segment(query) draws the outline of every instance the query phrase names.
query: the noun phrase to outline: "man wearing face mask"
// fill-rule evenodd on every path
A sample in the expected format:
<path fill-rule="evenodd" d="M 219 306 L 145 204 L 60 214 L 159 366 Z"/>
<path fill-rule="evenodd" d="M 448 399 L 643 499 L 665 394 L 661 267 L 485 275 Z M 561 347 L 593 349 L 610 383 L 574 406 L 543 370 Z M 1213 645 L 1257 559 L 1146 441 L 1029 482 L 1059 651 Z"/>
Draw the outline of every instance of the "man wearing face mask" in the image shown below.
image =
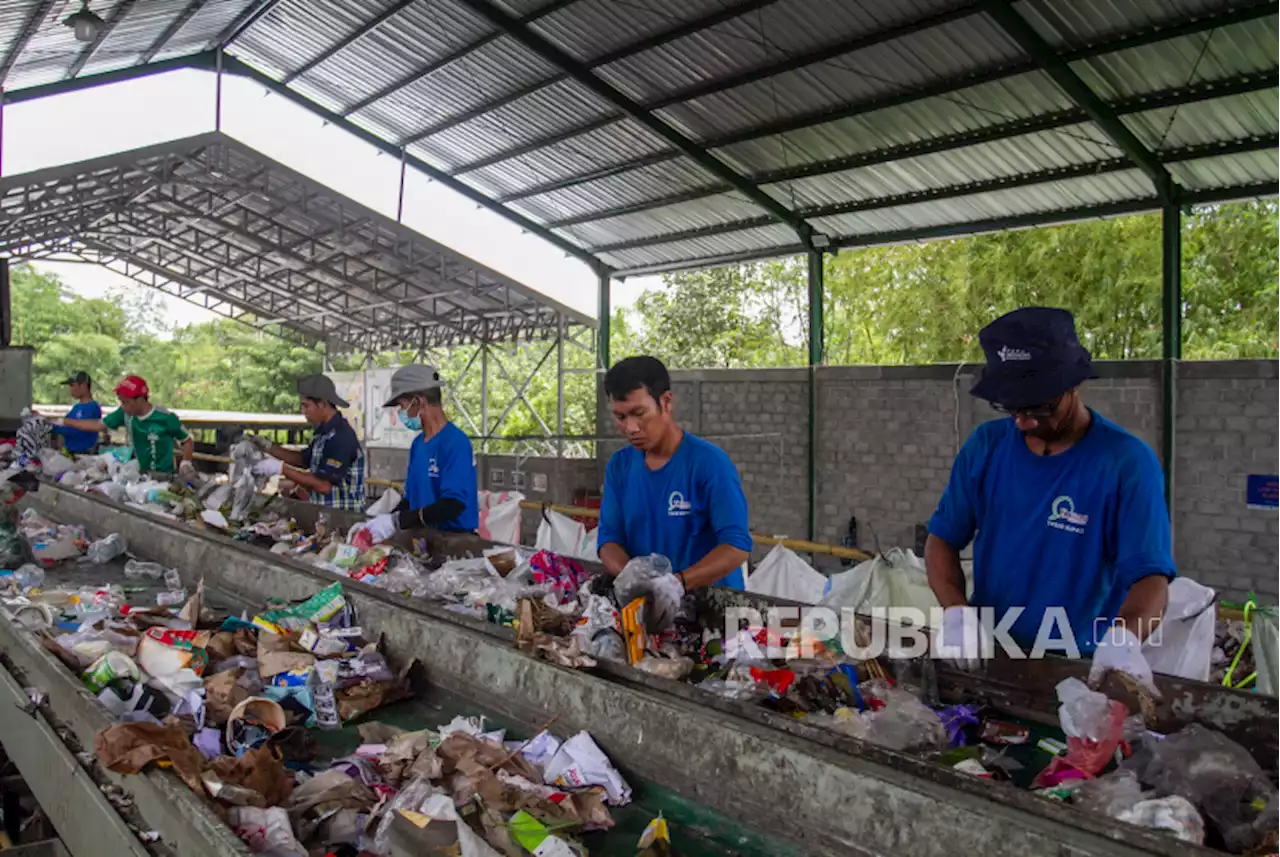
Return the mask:
<path fill-rule="evenodd" d="M 658 630 L 671 623 L 686 592 L 717 584 L 739 590 L 745 589 L 740 568 L 752 548 L 746 501 L 737 471 L 724 450 L 683 430 L 673 416 L 669 373 L 661 362 L 650 356 L 623 359 L 609 370 L 603 382 L 614 418 L 630 445 L 613 454 L 607 465 L 598 536 L 600 561 L 616 579 L 615 589 L 622 604 L 643 596 L 652 604 L 651 629 Z M 672 573 L 649 579 L 626 569 L 632 558 L 656 554 L 669 558 Z"/>
<path fill-rule="evenodd" d="M 1089 680 L 1098 681 L 1108 670 L 1118 670 L 1153 688 L 1151 669 L 1141 651 L 1142 639 L 1158 624 L 1166 605 L 1169 580 L 1176 575 L 1161 467 L 1148 445 L 1084 405 L 1080 384 L 1095 376 L 1088 351 L 1078 342 L 1071 313 L 1060 309 L 1029 307 L 999 317 L 979 333 L 987 364 L 971 393 L 1009 416 L 977 427 L 953 464 L 949 484 L 930 523 L 925 558 L 930 586 L 944 610 L 939 646 L 942 654 L 969 668 L 991 653 L 991 629 L 981 625 L 973 607 L 992 607 L 997 624 L 1008 610 L 1023 608 L 1009 634 L 1025 650 L 1032 647 L 1048 609 L 1064 610 L 1071 628 L 1054 630 L 1072 634 L 1081 653 L 1094 655 Z M 973 543 L 973 595 L 967 598 L 959 551 Z"/>
<path fill-rule="evenodd" d="M 361 527 L 367 530 L 375 543 L 383 542 L 400 530 L 428 527 L 449 531 L 472 532 L 479 527 L 478 487 L 474 453 L 470 440 L 444 413 L 440 377 L 432 366 L 410 365 L 399 368 L 392 376 L 390 394 L 383 407 L 397 407 L 400 424 L 418 433 L 411 446 L 404 498 L 396 511 L 375 517 Z"/>

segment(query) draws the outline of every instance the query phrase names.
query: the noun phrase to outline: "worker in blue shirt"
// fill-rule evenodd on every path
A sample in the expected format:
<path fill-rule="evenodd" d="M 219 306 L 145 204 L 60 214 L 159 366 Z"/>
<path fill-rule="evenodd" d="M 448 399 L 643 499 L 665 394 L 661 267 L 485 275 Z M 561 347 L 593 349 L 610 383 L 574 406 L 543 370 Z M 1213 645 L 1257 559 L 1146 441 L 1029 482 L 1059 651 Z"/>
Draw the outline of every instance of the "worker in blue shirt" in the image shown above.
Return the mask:
<path fill-rule="evenodd" d="M 75 403 L 65 417 L 69 420 L 99 420 L 103 417 L 100 405 L 93 399 L 91 378 L 86 371 L 78 371 L 64 381 Z M 61 424 L 54 427 L 53 431 L 62 437 L 65 449 L 68 453 L 92 453 L 96 449 L 99 439 L 98 433 Z"/>
<path fill-rule="evenodd" d="M 930 523 L 924 558 L 931 587 L 944 610 L 939 642 L 943 654 L 968 667 L 992 652 L 992 629 L 979 622 L 972 607 L 991 607 L 997 624 L 1011 610 L 1023 608 L 1016 620 L 1007 619 L 1010 637 L 1024 650 L 1040 641 L 1073 639 L 1080 654 L 1093 653 L 1090 682 L 1098 682 L 1110 669 L 1126 673 L 1154 689 L 1151 670 L 1141 651 L 1143 638 L 1159 623 L 1166 605 L 1169 580 L 1176 576 L 1161 468 L 1152 450 L 1142 441 L 1084 405 L 1080 384 L 1095 377 L 1089 352 L 1079 343 L 1071 313 L 1060 309 L 1029 306 L 996 319 L 979 333 L 987 364 L 971 393 L 1009 416 L 977 427 L 953 464 L 948 486 Z M 968 598 L 959 552 L 973 542 L 973 592 Z M 1066 617 L 1069 627 L 1050 630 L 1049 610 Z"/>
<path fill-rule="evenodd" d="M 650 627 L 669 626 L 686 592 L 717 584 L 740 590 L 745 589 L 741 569 L 752 547 L 747 506 L 736 468 L 722 449 L 682 429 L 674 417 L 670 377 L 665 365 L 651 356 L 637 356 L 620 361 L 607 372 L 603 383 L 615 421 L 630 445 L 611 455 L 606 470 L 598 536 L 599 558 L 609 573 L 616 576 L 615 590 L 623 604 L 643 595 L 653 605 Z M 657 554 L 669 559 L 672 573 L 647 578 L 627 568 L 632 559 Z"/>
<path fill-rule="evenodd" d="M 414 364 L 399 368 L 392 376 L 389 395 L 383 407 L 396 407 L 399 423 L 417 433 L 411 445 L 403 499 L 396 511 L 372 518 L 365 526 L 376 543 L 387 540 L 399 530 L 427 527 L 448 531 L 473 532 L 479 527 L 478 484 L 474 453 L 470 440 L 464 432 L 448 419 L 443 408 L 442 387 L 438 372 L 433 367 Z"/>

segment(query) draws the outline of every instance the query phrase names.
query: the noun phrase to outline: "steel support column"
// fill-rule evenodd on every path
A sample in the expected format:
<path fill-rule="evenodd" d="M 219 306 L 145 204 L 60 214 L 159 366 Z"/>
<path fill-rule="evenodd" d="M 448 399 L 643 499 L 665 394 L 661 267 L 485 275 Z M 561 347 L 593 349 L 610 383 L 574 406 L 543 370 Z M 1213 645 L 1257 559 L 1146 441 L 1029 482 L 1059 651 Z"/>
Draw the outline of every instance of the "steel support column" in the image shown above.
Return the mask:
<path fill-rule="evenodd" d="M 817 457 L 818 431 L 817 409 L 817 368 L 824 361 L 824 272 L 823 268 L 824 256 L 823 251 L 811 249 L 807 253 L 808 269 L 807 277 L 809 314 L 808 323 L 809 353 L 808 358 L 809 366 L 808 391 L 809 397 L 808 420 L 808 539 L 816 541 L 817 531 L 818 462 Z"/>
<path fill-rule="evenodd" d="M 608 271 L 601 271 L 598 275 L 597 349 L 597 368 L 606 372 L 610 365 L 611 293 L 611 279 Z"/>
<path fill-rule="evenodd" d="M 480 344 L 481 372 L 481 452 L 486 454 L 488 450 L 488 438 L 490 434 L 489 419 L 489 344 L 487 339 Z"/>
<path fill-rule="evenodd" d="M 1162 410 L 1162 444 L 1166 499 L 1172 521 L 1174 502 L 1176 436 L 1177 367 L 1182 355 L 1182 267 L 1181 244 L 1181 208 L 1176 204 L 1166 204 L 1162 209 L 1162 377 L 1163 381 Z"/>
<path fill-rule="evenodd" d="M 556 360 L 557 384 L 556 448 L 558 460 L 563 458 L 565 449 L 564 441 L 565 427 L 564 344 L 566 329 L 563 314 L 557 318 Z"/>

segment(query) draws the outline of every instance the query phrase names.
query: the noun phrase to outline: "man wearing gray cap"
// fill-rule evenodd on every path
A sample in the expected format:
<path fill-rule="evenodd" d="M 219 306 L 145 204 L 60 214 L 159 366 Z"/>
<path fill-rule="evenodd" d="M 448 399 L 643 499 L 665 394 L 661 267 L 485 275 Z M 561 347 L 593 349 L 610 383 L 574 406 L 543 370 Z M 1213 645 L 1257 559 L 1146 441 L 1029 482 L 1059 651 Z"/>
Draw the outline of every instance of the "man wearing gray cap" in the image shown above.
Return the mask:
<path fill-rule="evenodd" d="M 398 530 L 429 526 L 448 531 L 474 531 L 479 527 L 478 490 L 474 453 L 467 435 L 448 419 L 443 410 L 440 378 L 433 366 L 410 365 L 399 368 L 392 377 L 390 393 L 383 407 L 396 407 L 398 422 L 418 434 L 411 444 L 404 498 L 397 510 L 374 518 L 364 525 L 376 543 L 387 540 Z"/>
<path fill-rule="evenodd" d="M 295 486 L 293 491 L 281 492 L 318 505 L 358 512 L 365 502 L 365 458 L 355 431 L 337 408 L 350 406 L 337 393 L 333 381 L 323 374 L 315 374 L 298 380 L 301 413 L 316 430 L 308 447 L 302 450 L 288 449 L 260 436 L 247 435 L 268 457 L 254 466 L 253 473 L 260 476 L 281 475 Z"/>

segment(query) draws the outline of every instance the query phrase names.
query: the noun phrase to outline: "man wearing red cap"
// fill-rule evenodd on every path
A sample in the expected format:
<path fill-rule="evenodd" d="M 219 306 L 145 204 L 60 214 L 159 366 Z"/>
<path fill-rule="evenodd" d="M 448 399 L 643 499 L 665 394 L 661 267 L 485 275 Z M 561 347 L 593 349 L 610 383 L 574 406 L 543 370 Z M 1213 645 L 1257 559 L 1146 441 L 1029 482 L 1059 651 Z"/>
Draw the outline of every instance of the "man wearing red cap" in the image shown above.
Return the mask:
<path fill-rule="evenodd" d="M 101 420 L 64 420 L 63 425 L 88 431 L 116 430 L 125 427 L 127 438 L 142 471 L 170 474 L 174 472 L 175 441 L 181 445 L 181 461 L 177 473 L 187 480 L 195 476 L 193 457 L 193 440 L 180 421 L 172 412 L 152 405 L 149 400 L 149 388 L 145 380 L 135 375 L 129 375 L 115 389 L 121 406 Z"/>

